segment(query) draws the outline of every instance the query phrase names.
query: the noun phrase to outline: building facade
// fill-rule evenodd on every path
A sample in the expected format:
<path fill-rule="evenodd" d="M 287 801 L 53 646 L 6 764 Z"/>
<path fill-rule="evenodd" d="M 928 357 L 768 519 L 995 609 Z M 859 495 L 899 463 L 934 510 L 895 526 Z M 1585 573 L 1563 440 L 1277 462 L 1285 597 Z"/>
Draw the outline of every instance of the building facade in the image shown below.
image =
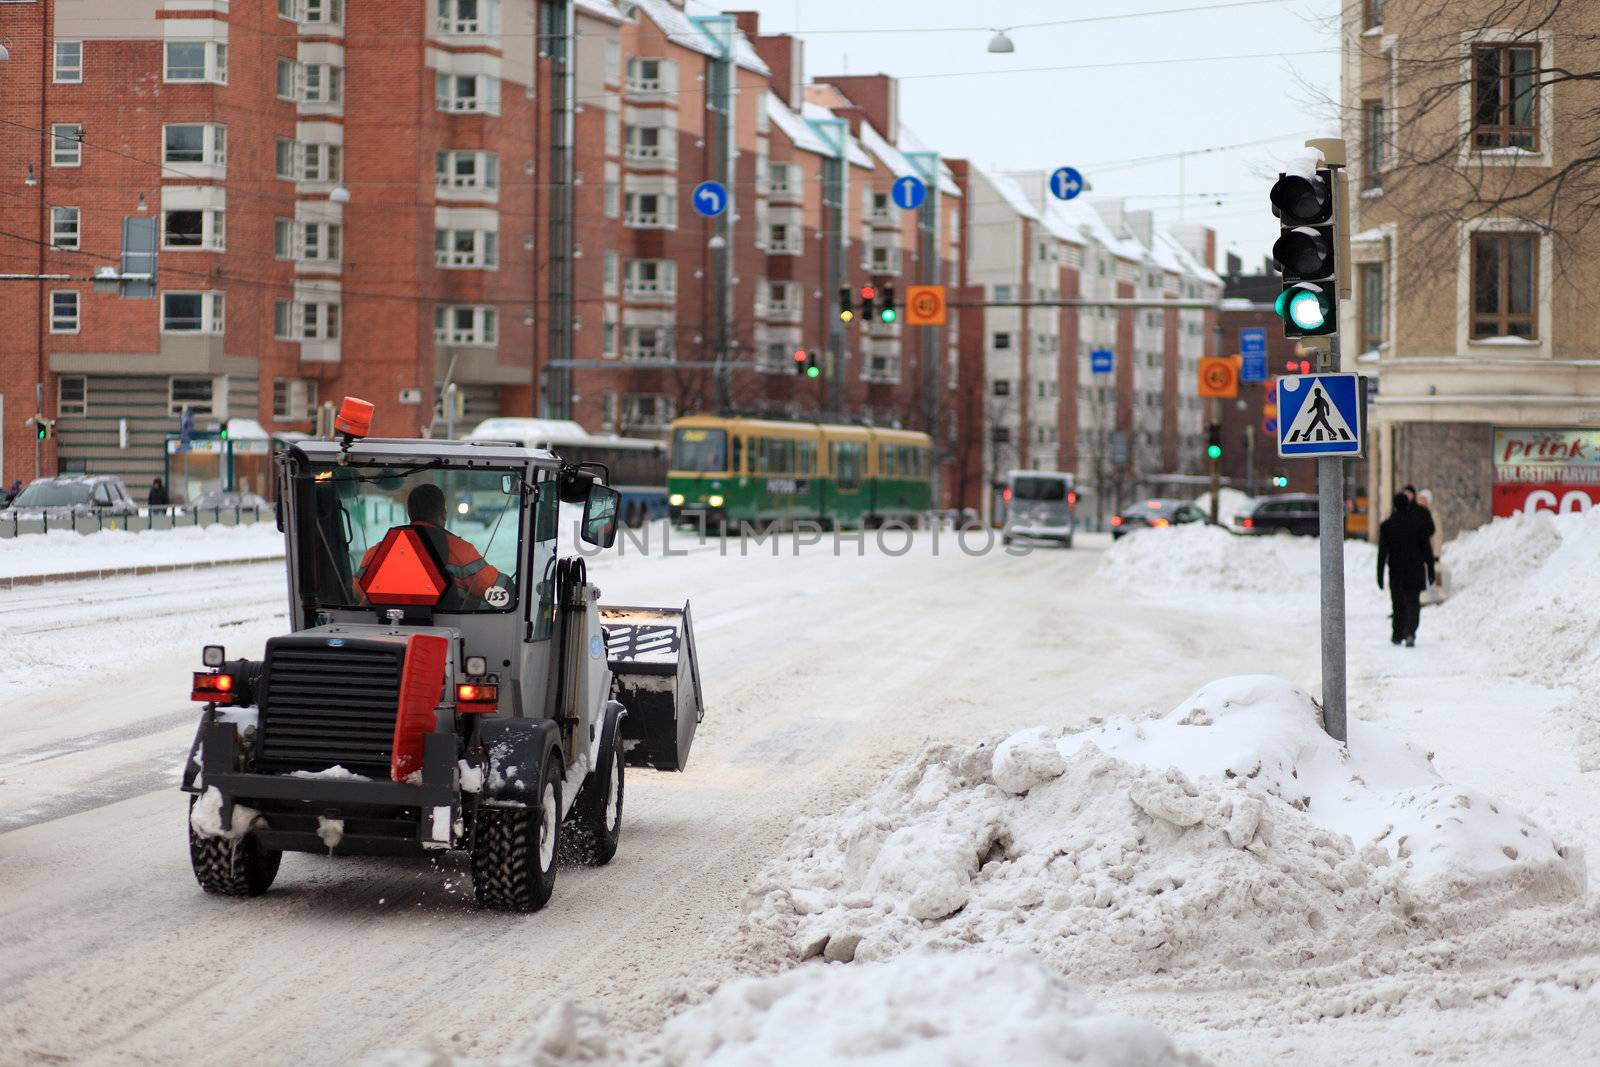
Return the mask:
<path fill-rule="evenodd" d="M 1510 7 L 1472 0 L 1448 4 L 1418 0 L 1347 4 L 1343 14 L 1343 115 L 1351 166 L 1354 298 L 1342 307 L 1345 365 L 1375 376 L 1370 485 L 1379 504 L 1405 483 L 1434 490 L 1436 514 L 1447 536 L 1517 510 L 1582 510 L 1600 501 L 1600 331 L 1594 327 L 1592 290 L 1600 271 L 1600 227 L 1593 223 L 1596 181 L 1590 142 L 1600 91 L 1591 75 L 1600 65 L 1589 9 L 1545 0 Z"/>

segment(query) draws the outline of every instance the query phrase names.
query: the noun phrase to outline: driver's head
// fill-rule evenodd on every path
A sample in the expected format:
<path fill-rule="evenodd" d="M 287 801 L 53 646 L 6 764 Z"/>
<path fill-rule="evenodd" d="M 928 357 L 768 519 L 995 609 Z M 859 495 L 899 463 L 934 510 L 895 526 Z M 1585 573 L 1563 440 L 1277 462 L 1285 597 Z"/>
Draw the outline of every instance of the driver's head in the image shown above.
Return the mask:
<path fill-rule="evenodd" d="M 446 514 L 446 503 L 443 491 L 435 484 L 425 483 L 415 487 L 408 495 L 407 510 L 410 522 L 424 522 L 444 526 Z"/>

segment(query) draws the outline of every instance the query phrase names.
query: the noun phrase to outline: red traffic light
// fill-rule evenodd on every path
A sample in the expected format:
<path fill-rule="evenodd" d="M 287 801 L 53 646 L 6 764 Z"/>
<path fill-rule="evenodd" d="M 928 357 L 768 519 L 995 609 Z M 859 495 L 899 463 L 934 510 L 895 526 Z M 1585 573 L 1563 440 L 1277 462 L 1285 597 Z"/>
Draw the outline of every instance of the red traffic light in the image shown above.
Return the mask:
<path fill-rule="evenodd" d="M 868 285 L 863 285 L 859 291 L 861 299 L 869 301 L 876 299 L 877 292 L 874 286 Z"/>
<path fill-rule="evenodd" d="M 796 363 L 804 363 L 807 359 L 807 352 L 802 349 L 796 349 L 793 354 L 793 358 Z"/>

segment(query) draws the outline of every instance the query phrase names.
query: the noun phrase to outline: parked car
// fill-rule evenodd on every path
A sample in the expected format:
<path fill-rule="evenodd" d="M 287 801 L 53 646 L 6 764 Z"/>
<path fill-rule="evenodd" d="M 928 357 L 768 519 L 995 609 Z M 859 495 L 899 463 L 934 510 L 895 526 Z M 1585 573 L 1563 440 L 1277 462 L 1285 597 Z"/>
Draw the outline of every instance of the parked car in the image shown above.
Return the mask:
<path fill-rule="evenodd" d="M 0 513 L 0 518 L 19 519 L 44 518 L 48 521 L 70 521 L 79 516 L 97 516 L 103 519 L 137 515 L 139 511 L 121 478 L 110 475 L 59 475 L 35 480 L 22 490 L 6 509 Z"/>
<path fill-rule="evenodd" d="M 1317 496 L 1310 494 L 1283 494 L 1259 499 L 1252 509 L 1237 520 L 1241 532 L 1252 534 L 1268 534 L 1283 531 L 1296 535 L 1313 536 L 1318 535 L 1319 513 Z"/>
<path fill-rule="evenodd" d="M 1112 536 L 1117 539 L 1134 530 L 1146 528 L 1157 528 L 1206 521 L 1206 514 L 1191 501 L 1175 499 L 1151 499 L 1131 506 L 1111 518 Z"/>
<path fill-rule="evenodd" d="M 249 511 L 253 509 L 259 513 L 272 511 L 272 504 L 257 494 L 232 491 L 214 491 L 199 495 L 183 507 L 191 511 L 232 510 Z"/>

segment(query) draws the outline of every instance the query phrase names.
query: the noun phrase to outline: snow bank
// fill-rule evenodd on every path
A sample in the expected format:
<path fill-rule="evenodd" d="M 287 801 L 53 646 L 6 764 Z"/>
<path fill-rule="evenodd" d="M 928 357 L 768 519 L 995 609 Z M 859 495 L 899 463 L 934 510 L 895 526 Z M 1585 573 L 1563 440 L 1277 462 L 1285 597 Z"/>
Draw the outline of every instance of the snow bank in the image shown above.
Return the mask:
<path fill-rule="evenodd" d="M 221 561 L 283 554 L 283 536 L 271 521 L 249 525 L 189 527 L 134 533 L 112 530 L 80 535 L 67 529 L 0 539 L 0 578 L 6 578 L 125 567 Z"/>
<path fill-rule="evenodd" d="M 1572 686 L 1575 695 L 1568 709 L 1577 722 L 1582 748 L 1579 764 L 1586 770 L 1600 770 L 1600 507 L 1562 515 L 1541 511 L 1497 519 L 1448 543 L 1442 555 L 1451 572 L 1452 597 L 1437 609 L 1437 619 L 1447 637 L 1471 642 L 1490 651 L 1496 668 L 1546 684 Z"/>
<path fill-rule="evenodd" d="M 974 1064 L 1025 1064 L 1034 1067 L 1158 1067 L 1200 1063 L 1176 1052 L 1167 1036 L 1150 1023 L 1098 1013 L 1092 1003 L 1029 958 L 912 953 L 887 963 L 847 968 L 810 965 L 772 977 L 739 980 L 722 986 L 708 1001 L 671 1020 L 663 1030 L 659 1057 L 646 1060 L 676 1067 L 742 1067 L 813 1067 L 820 1064 L 849 1064 L 864 1067 L 963 1067 Z"/>
<path fill-rule="evenodd" d="M 1218 496 L 1219 504 L 1218 519 L 1224 526 L 1232 526 L 1235 517 L 1245 514 L 1255 502 L 1255 498 L 1239 490 L 1224 486 L 1219 489 Z M 1211 493 L 1207 489 L 1192 502 L 1209 516 Z"/>
<path fill-rule="evenodd" d="M 1486 923 L 1508 904 L 1581 899 L 1586 878 L 1581 850 L 1563 848 L 1522 815 L 1487 796 L 1440 780 L 1425 754 L 1372 724 L 1352 721 L 1349 755 L 1323 734 L 1311 697 L 1280 679 L 1257 676 L 1216 681 L 1158 720 L 1116 719 L 1073 736 L 1035 727 L 994 744 L 932 745 L 843 813 L 803 823 L 783 855 L 756 883 L 746 936 L 785 944 L 793 956 L 876 961 L 919 947 L 1030 950 L 1076 980 L 1110 980 L 1189 969 L 1278 969 L 1341 962 L 1367 950 L 1405 944 L 1419 925 Z M 1484 903 L 1469 918 L 1464 900 Z"/>
<path fill-rule="evenodd" d="M 1157 529 L 1138 530 L 1115 541 L 1102 560 L 1097 574 L 1113 585 L 1165 598 L 1180 589 L 1185 595 L 1247 593 L 1314 593 L 1319 577 L 1319 559 L 1316 539 L 1274 535 L 1238 535 L 1216 526 L 1191 524 Z M 1375 548 L 1365 541 L 1345 541 L 1346 577 L 1375 574 Z"/>

